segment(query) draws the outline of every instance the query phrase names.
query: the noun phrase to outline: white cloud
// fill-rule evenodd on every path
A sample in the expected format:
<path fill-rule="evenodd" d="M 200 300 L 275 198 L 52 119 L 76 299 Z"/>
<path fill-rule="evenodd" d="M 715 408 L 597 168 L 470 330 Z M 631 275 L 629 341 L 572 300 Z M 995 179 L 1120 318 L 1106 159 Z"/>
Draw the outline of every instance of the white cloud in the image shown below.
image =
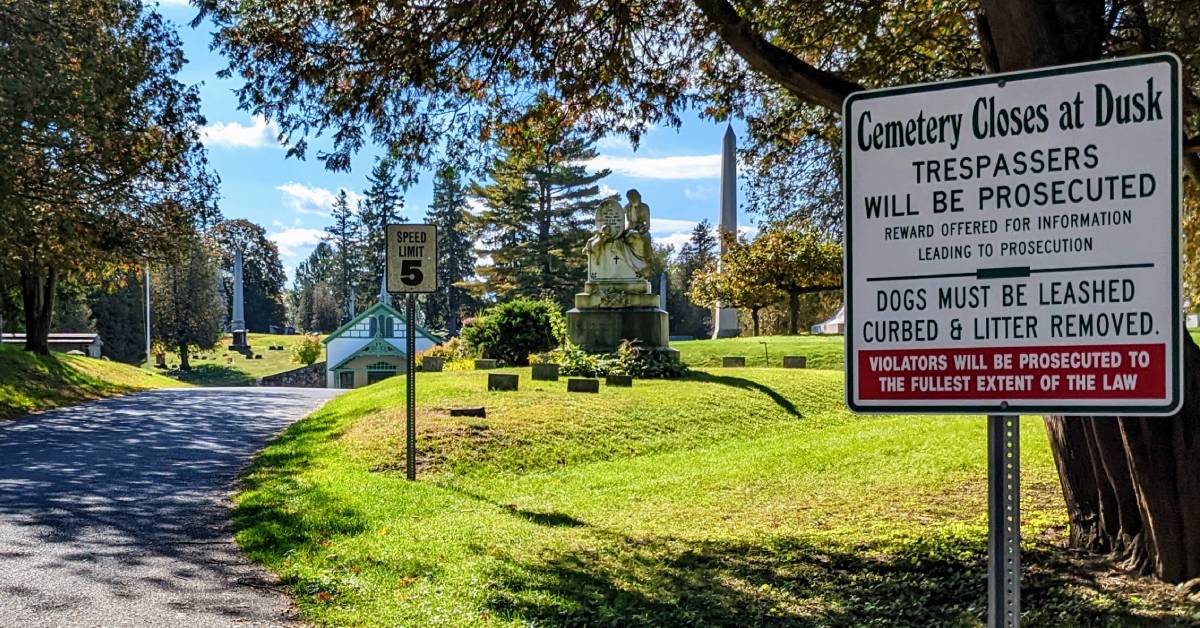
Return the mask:
<path fill-rule="evenodd" d="M 247 148 L 280 147 L 277 137 L 279 132 L 278 127 L 272 122 L 268 122 L 260 116 L 254 116 L 250 125 L 243 125 L 237 122 L 218 122 L 202 127 L 201 132 L 206 144 L 228 148 Z"/>
<path fill-rule="evenodd" d="M 683 191 L 685 198 L 692 200 L 713 200 L 717 198 L 717 187 L 711 186 L 702 186 L 686 187 Z"/>
<path fill-rule="evenodd" d="M 652 217 L 651 218 L 651 233 L 655 234 L 675 232 L 679 232 L 690 233 L 697 223 L 696 221 L 683 220 Z"/>
<path fill-rule="evenodd" d="M 275 188 L 284 193 L 286 202 L 298 213 L 315 215 L 327 217 L 328 216 L 337 197 L 337 192 L 325 188 L 310 186 L 295 182 L 288 182 Z M 348 199 L 352 208 L 357 209 L 360 198 L 356 193 L 346 190 Z"/>
<path fill-rule="evenodd" d="M 317 245 L 327 234 L 324 230 L 308 228 L 289 228 L 282 231 L 267 235 L 269 239 L 276 243 L 279 248 L 282 257 L 292 257 L 299 253 L 298 248 Z"/>
<path fill-rule="evenodd" d="M 606 184 L 601 184 L 599 187 L 599 195 L 602 197 L 607 197 L 620 194 L 619 191 Z"/>
<path fill-rule="evenodd" d="M 672 232 L 665 236 L 654 236 L 653 240 L 655 244 L 662 245 L 671 246 L 676 253 L 681 249 L 684 244 L 688 242 L 691 236 L 690 231 Z"/>
<path fill-rule="evenodd" d="M 610 169 L 615 173 L 634 178 L 657 179 L 701 179 L 720 178 L 720 154 L 690 155 L 651 158 L 647 157 L 622 157 L 610 155 L 599 155 L 586 163 L 591 170 Z"/>

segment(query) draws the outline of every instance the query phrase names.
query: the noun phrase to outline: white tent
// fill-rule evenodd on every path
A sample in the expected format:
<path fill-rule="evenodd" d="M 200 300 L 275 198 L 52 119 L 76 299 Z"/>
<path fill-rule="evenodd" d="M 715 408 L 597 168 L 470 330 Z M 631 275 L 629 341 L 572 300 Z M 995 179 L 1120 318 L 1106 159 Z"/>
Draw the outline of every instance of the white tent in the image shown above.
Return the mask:
<path fill-rule="evenodd" d="M 834 315 L 828 319 L 811 327 L 810 332 L 815 335 L 820 334 L 843 334 L 845 325 L 845 309 L 843 305 Z"/>

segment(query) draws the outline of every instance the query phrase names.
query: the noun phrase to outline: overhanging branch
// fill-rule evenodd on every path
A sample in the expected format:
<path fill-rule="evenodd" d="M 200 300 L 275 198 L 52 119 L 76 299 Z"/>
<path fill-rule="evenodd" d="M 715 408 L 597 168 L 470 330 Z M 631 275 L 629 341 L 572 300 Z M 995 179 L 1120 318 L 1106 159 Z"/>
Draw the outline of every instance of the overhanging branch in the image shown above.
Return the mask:
<path fill-rule="evenodd" d="M 727 0 L 692 0 L 710 22 L 718 36 L 753 68 L 778 83 L 801 100 L 841 113 L 843 100 L 850 94 L 864 89 L 861 85 L 815 67 L 768 41 L 751 26 Z"/>

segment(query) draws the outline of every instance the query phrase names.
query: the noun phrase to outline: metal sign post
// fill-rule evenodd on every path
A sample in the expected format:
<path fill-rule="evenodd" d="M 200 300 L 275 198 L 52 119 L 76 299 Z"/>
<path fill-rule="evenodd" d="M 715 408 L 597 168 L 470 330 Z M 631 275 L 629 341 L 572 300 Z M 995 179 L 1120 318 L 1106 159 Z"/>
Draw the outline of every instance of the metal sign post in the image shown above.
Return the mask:
<path fill-rule="evenodd" d="M 988 499 L 989 521 L 988 558 L 988 625 L 993 628 L 1018 628 L 1020 621 L 1020 485 L 1019 415 L 988 415 Z"/>
<path fill-rule="evenodd" d="M 410 293 L 406 298 L 406 354 L 407 358 L 406 379 L 406 474 L 408 480 L 416 480 L 415 458 L 416 454 L 415 423 L 416 406 L 415 399 L 415 326 L 414 328 L 416 296 Z"/>
<path fill-rule="evenodd" d="M 437 288 L 437 234 L 435 225 L 406 223 L 386 226 L 386 248 L 385 281 L 387 290 L 391 295 L 405 295 L 406 363 L 406 475 L 408 480 L 416 480 L 416 420 L 415 382 L 416 360 L 415 322 L 416 316 L 416 295 L 435 292 Z"/>

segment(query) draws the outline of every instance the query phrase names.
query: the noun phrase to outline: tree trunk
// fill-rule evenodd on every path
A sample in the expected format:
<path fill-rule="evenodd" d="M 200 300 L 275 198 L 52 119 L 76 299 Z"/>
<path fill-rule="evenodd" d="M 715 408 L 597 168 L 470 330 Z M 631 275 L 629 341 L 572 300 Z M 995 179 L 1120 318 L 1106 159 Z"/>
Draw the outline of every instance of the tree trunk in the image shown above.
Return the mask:
<path fill-rule="evenodd" d="M 788 301 L 789 315 L 789 335 L 795 335 L 798 333 L 798 321 L 799 299 L 799 292 L 790 292 Z"/>
<path fill-rule="evenodd" d="M 52 266 L 21 269 L 21 286 L 26 327 L 26 337 L 25 350 L 41 355 L 49 355 L 48 343 L 57 279 L 57 272 Z"/>
<path fill-rule="evenodd" d="M 1114 550 L 1126 559 L 1125 565 L 1173 583 L 1200 576 L 1200 499 L 1200 382 L 1200 348 L 1184 333 L 1186 392 L 1180 414 L 1167 418 L 1044 417 L 1068 509 L 1071 545 L 1092 550 Z M 1007 71 L 1098 59 L 1105 31 L 1104 2 L 1097 0 L 984 0 L 978 33 L 989 65 Z"/>
<path fill-rule="evenodd" d="M 753 327 L 753 335 L 757 337 L 760 335 L 760 308 L 751 308 L 751 315 Z"/>
<path fill-rule="evenodd" d="M 178 350 L 180 357 L 180 370 L 187 372 L 191 371 L 190 360 L 189 362 L 188 346 L 186 343 L 182 343 L 178 346 Z"/>

